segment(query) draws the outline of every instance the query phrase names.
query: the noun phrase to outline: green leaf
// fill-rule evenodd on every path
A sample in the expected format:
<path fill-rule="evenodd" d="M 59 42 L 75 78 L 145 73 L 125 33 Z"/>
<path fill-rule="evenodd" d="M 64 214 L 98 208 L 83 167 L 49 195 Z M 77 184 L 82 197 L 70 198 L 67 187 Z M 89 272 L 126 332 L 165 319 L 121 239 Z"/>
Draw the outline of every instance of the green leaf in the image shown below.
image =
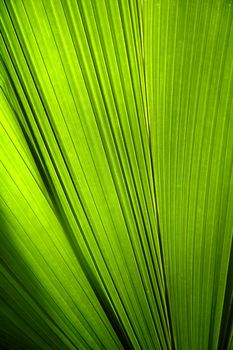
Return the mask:
<path fill-rule="evenodd" d="M 5 349 L 194 349 L 232 349 L 232 303 L 233 289 L 232 276 L 233 198 L 232 165 L 233 153 L 232 74 L 233 62 L 232 1 L 136 0 L 58 0 L 31 0 L 7 1 L 0 2 L 1 31 L 0 48 L 0 139 L 0 195 L 1 221 L 0 244 L 0 341 Z"/>

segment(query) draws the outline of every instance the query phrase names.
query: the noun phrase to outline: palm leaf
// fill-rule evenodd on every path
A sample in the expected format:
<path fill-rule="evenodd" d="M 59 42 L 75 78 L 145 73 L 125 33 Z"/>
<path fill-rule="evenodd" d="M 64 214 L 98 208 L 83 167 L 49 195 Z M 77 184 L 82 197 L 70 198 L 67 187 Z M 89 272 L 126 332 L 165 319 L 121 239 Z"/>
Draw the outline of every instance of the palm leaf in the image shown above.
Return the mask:
<path fill-rule="evenodd" d="M 0 338 L 5 349 L 232 349 L 232 294 L 232 217 L 233 201 L 232 171 L 233 129 L 232 106 L 232 68 L 233 42 L 231 1 L 176 1 L 70 0 L 6 1 L 0 3 L 1 23 L 0 113 L 1 119 L 1 178 L 0 313 Z"/>

